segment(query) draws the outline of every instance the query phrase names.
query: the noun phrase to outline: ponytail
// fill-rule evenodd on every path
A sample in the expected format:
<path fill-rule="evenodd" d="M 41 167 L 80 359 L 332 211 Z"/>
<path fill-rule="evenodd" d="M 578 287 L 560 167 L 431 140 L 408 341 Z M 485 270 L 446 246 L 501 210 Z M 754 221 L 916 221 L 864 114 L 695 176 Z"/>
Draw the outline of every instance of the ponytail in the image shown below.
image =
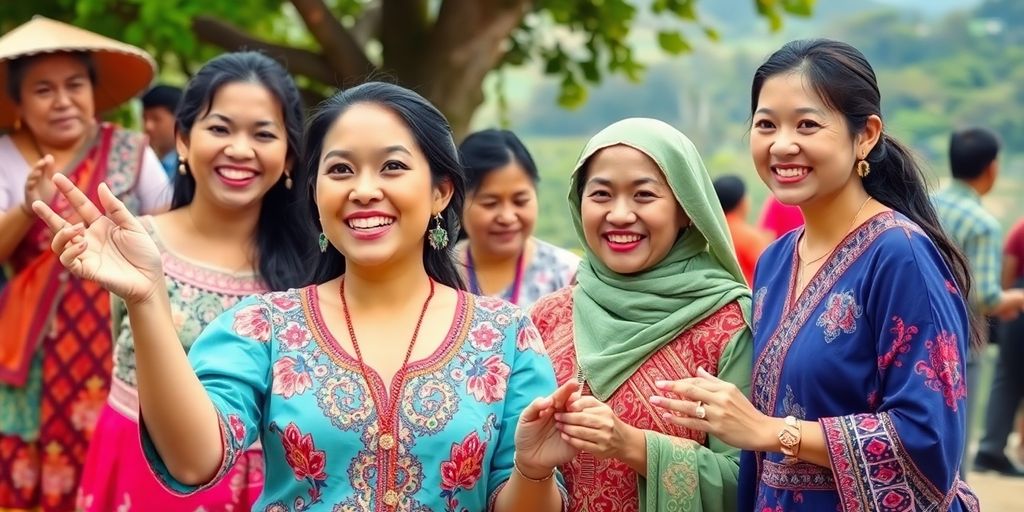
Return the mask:
<path fill-rule="evenodd" d="M 943 229 L 926 188 L 926 178 L 911 151 L 889 135 L 883 134 L 879 142 L 869 154 L 867 159 L 871 166 L 871 172 L 862 180 L 866 191 L 879 202 L 909 218 L 921 228 L 936 246 L 954 277 L 963 297 L 970 298 L 972 282 L 969 264 L 962 252 Z M 982 341 L 979 318 L 972 308 L 968 308 L 970 347 L 979 347 Z"/>

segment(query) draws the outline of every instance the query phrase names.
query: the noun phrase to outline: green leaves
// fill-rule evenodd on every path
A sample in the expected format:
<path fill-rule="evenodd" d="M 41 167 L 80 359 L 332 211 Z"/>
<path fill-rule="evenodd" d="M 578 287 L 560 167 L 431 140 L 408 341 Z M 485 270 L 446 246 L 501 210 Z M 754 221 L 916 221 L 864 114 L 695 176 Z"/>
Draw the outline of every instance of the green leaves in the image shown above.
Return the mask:
<path fill-rule="evenodd" d="M 681 54 L 689 51 L 692 49 L 690 45 L 679 31 L 660 31 L 657 35 L 658 45 L 665 51 L 670 54 L 675 55 Z"/>

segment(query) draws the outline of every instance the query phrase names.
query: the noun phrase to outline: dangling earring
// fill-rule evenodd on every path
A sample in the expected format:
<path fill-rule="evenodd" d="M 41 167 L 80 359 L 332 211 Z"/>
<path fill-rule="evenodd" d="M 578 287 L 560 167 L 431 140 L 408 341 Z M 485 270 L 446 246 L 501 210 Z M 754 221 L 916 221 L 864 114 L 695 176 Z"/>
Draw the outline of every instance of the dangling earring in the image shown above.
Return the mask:
<path fill-rule="evenodd" d="M 856 165 L 856 169 L 857 173 L 861 178 L 865 178 L 869 175 L 870 171 L 870 164 L 865 160 L 859 160 Z"/>
<path fill-rule="evenodd" d="M 291 190 L 293 186 L 293 181 L 290 175 L 290 174 L 285 174 L 286 178 L 285 181 L 285 185 L 286 189 Z"/>
<path fill-rule="evenodd" d="M 188 174 L 186 165 L 187 163 L 184 154 L 178 154 L 179 161 L 178 168 L 178 173 L 183 176 Z"/>
<path fill-rule="evenodd" d="M 16 117 L 14 121 L 13 127 L 13 131 L 17 132 L 21 130 L 22 126 L 22 122 L 20 118 L 21 117 Z"/>
<path fill-rule="evenodd" d="M 319 248 L 321 253 L 325 253 L 327 249 L 328 245 L 328 239 L 325 234 L 326 233 L 321 232 L 318 238 L 318 242 Z"/>
<path fill-rule="evenodd" d="M 435 214 L 435 218 L 436 224 L 434 228 L 428 230 L 428 240 L 431 247 L 435 250 L 441 250 L 446 248 L 449 242 L 447 231 L 443 228 L 443 219 L 440 212 Z"/>

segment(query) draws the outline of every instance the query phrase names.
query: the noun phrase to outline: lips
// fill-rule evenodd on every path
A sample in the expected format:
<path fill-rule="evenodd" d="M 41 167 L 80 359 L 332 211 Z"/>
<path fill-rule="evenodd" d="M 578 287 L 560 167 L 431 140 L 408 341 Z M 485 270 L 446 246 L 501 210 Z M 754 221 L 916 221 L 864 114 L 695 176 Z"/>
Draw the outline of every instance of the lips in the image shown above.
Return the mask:
<path fill-rule="evenodd" d="M 771 167 L 772 172 L 776 179 L 778 181 L 782 183 L 793 183 L 798 182 L 805 178 L 814 169 L 811 167 L 792 164 L 779 164 Z"/>
<path fill-rule="evenodd" d="M 213 168 L 213 171 L 221 181 L 230 186 L 239 187 L 248 186 L 259 177 L 259 171 L 246 167 L 239 167 L 219 166 Z"/>
<path fill-rule="evenodd" d="M 646 236 L 638 233 L 625 231 L 613 231 L 606 232 L 603 236 L 609 248 L 616 252 L 629 252 L 639 246 Z"/>
<path fill-rule="evenodd" d="M 351 228 L 361 230 L 372 229 L 393 224 L 395 220 L 393 217 L 385 216 L 374 216 L 372 217 L 359 217 L 355 218 L 351 217 L 346 221 L 347 225 Z"/>

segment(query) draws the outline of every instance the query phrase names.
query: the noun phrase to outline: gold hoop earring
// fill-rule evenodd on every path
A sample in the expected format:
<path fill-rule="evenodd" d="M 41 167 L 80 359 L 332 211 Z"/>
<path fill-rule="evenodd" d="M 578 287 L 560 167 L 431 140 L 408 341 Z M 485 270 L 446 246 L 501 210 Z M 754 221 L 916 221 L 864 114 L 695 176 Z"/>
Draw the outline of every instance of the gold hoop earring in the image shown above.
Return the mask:
<path fill-rule="evenodd" d="M 186 168 L 187 162 L 183 154 L 179 154 L 178 157 L 179 161 L 178 168 L 178 174 L 183 176 L 188 174 L 187 167 Z"/>
<path fill-rule="evenodd" d="M 859 160 L 856 165 L 856 172 L 862 179 L 867 177 L 871 171 L 869 162 L 865 160 Z"/>

